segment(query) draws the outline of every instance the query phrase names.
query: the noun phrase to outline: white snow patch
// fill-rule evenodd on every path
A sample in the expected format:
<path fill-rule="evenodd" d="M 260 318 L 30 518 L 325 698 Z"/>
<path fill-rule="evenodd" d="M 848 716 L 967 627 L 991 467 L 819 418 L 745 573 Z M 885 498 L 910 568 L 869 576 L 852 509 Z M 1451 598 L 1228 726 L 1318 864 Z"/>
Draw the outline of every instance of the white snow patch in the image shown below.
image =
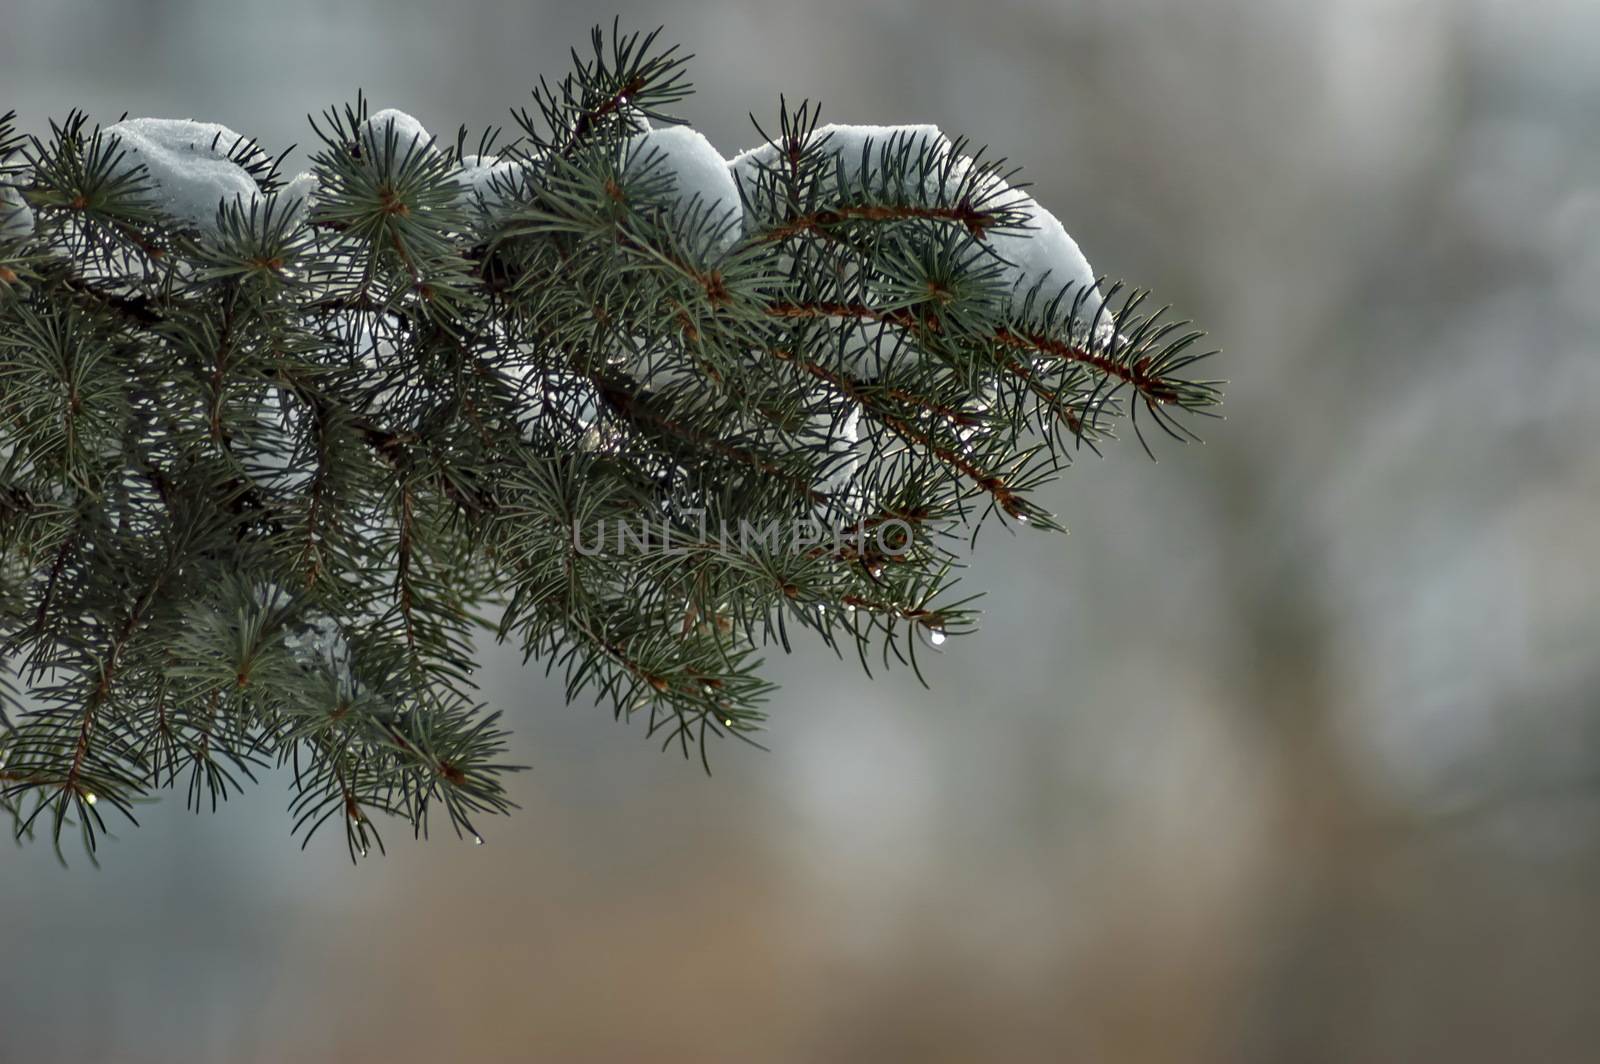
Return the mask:
<path fill-rule="evenodd" d="M 564 370 L 541 370 L 528 365 L 507 365 L 506 375 L 517 390 L 521 405 L 517 421 L 523 440 L 531 440 L 542 421 L 553 418 L 560 429 L 578 429 L 583 435 L 579 447 L 594 443 L 591 437 L 600 411 L 600 401 L 589 378 Z"/>
<path fill-rule="evenodd" d="M 208 234 L 217 234 L 218 211 L 224 203 L 238 202 L 246 211 L 262 194 L 254 179 L 230 154 L 241 156 L 253 163 L 269 164 L 270 160 L 259 148 L 248 147 L 253 142 L 222 125 L 189 120 L 142 118 L 122 121 L 105 129 L 106 138 L 115 140 L 123 153 L 117 167 L 125 172 L 141 165 L 145 168 L 155 203 L 166 215 Z"/>
<path fill-rule="evenodd" d="M 34 220 L 32 212 L 19 191 L 12 186 L 0 184 L 0 240 L 19 241 L 31 236 L 34 230 Z"/>
<path fill-rule="evenodd" d="M 651 128 L 649 120 L 642 110 L 630 104 L 625 103 L 618 111 L 623 127 L 631 132 L 638 133 L 648 132 Z"/>
<path fill-rule="evenodd" d="M 274 488 L 298 494 L 308 491 L 316 473 L 314 465 L 303 457 L 296 463 L 298 434 L 290 413 L 290 403 L 283 388 L 269 388 L 261 403 L 262 431 L 255 440 L 256 452 L 253 462 L 247 464 L 248 471 Z"/>
<path fill-rule="evenodd" d="M 892 325 L 830 315 L 827 320 L 832 327 L 833 342 L 819 352 L 852 376 L 871 380 L 882 378 L 920 362 L 920 350 L 904 331 Z"/>
<path fill-rule="evenodd" d="M 335 678 L 342 693 L 352 693 L 356 686 L 352 648 L 343 631 L 336 621 L 324 614 L 316 613 L 293 620 L 285 629 L 282 643 L 300 666 L 308 670 L 328 669 Z M 264 604 L 271 608 L 286 600 L 288 596 L 282 589 L 274 587 L 268 591 Z"/>
<path fill-rule="evenodd" d="M 283 627 L 282 644 L 300 668 L 308 673 L 326 670 L 330 673 L 342 697 L 358 696 L 364 687 L 356 674 L 354 649 L 342 625 L 327 614 L 314 609 L 296 611 Z M 262 608 L 270 610 L 288 607 L 293 599 L 292 593 L 280 584 L 262 583 L 255 587 L 255 598 Z M 362 611 L 366 624 L 379 619 L 370 606 Z"/>
<path fill-rule="evenodd" d="M 665 171 L 674 177 L 674 194 L 677 205 L 684 211 L 695 205 L 726 226 L 716 250 L 724 249 L 737 238 L 742 210 L 737 186 L 726 161 L 702 134 L 685 125 L 644 131 L 631 137 L 628 148 L 628 168 L 649 166 L 652 173 Z"/>
<path fill-rule="evenodd" d="M 303 221 L 315 200 L 320 189 L 320 184 L 315 174 L 309 171 L 299 173 L 280 189 L 277 194 L 277 201 L 281 208 L 290 211 L 291 225 L 296 225 Z"/>
<path fill-rule="evenodd" d="M 861 461 L 859 425 L 861 409 L 853 402 L 842 416 L 830 411 L 816 415 L 813 419 L 813 428 L 825 442 L 831 465 L 816 486 L 819 491 L 829 493 L 841 492 L 850 484 Z"/>
<path fill-rule="evenodd" d="M 992 202 L 1010 207 L 1024 215 L 1025 230 L 991 232 L 985 243 L 1003 261 L 1000 279 L 1011 292 L 1011 306 L 1019 311 L 1032 287 L 1042 282 L 1041 295 L 1048 299 L 1069 283 L 1074 291 L 1094 288 L 1095 274 L 1081 250 L 1058 219 L 1029 196 L 994 177 Z M 833 158 L 834 174 L 842 177 L 844 189 L 869 189 L 871 194 L 931 199 L 943 190 L 935 186 L 941 171 L 934 167 L 922 187 L 883 188 L 885 157 L 897 157 L 904 151 L 913 156 L 924 151 L 949 151 L 950 143 L 935 125 L 872 126 L 831 124 L 814 129 L 808 144 L 821 143 L 822 151 Z M 755 193 L 762 173 L 780 167 L 783 158 L 777 145 L 765 144 L 738 154 L 727 166 L 746 196 Z M 949 187 L 953 188 L 968 172 L 972 160 L 964 159 L 949 170 Z M 1082 316 L 1091 318 L 1101 301 L 1093 291 L 1083 304 Z"/>
<path fill-rule="evenodd" d="M 373 153 L 380 151 L 386 143 L 390 128 L 392 127 L 396 144 L 397 158 L 404 158 L 414 150 L 434 151 L 431 136 L 421 122 L 412 116 L 396 109 L 385 109 L 372 115 L 359 127 L 358 137 L 364 149 Z"/>
<path fill-rule="evenodd" d="M 830 124 L 816 128 L 813 137 L 824 138 L 824 148 L 837 159 L 836 165 L 843 173 L 845 182 L 855 185 L 863 180 L 874 185 L 882 174 L 884 155 L 897 156 L 904 151 L 913 157 L 926 150 L 949 151 L 949 141 L 937 127 L 930 124 L 887 126 Z"/>
<path fill-rule="evenodd" d="M 326 616 L 316 616 L 301 623 L 298 629 L 286 632 L 284 642 L 298 660 L 309 666 L 326 664 L 340 672 L 348 667 L 349 649 L 336 623 Z"/>
<path fill-rule="evenodd" d="M 502 206 L 507 198 L 505 190 L 519 186 L 524 165 L 520 160 L 513 158 L 502 159 L 494 154 L 464 156 L 456 182 L 463 188 L 463 199 L 469 202 L 477 201 L 490 210 Z"/>
<path fill-rule="evenodd" d="M 1094 271 L 1076 242 L 1067 232 L 1062 222 L 1033 198 L 995 178 L 993 201 L 1023 215 L 1026 229 L 990 232 L 984 243 L 1003 260 L 1001 278 L 1011 290 L 1011 307 L 1020 311 L 1030 290 L 1040 284 L 1038 304 L 1048 303 L 1067 284 L 1073 285 L 1062 305 L 1069 310 L 1080 291 L 1088 291 L 1080 312 L 1081 319 L 1091 320 L 1101 303 Z"/>
<path fill-rule="evenodd" d="M 808 147 L 820 146 L 825 153 L 833 157 L 834 173 L 841 173 L 846 187 L 859 187 L 863 174 L 868 182 L 873 182 L 882 174 L 884 154 L 896 155 L 907 147 L 912 155 L 928 149 L 948 150 L 948 140 L 936 126 L 928 124 L 889 126 L 830 124 L 816 128 L 806 142 Z M 781 167 L 783 156 L 778 146 L 768 143 L 742 152 L 729 161 L 728 168 L 747 196 L 755 192 L 762 171 L 771 171 Z"/>

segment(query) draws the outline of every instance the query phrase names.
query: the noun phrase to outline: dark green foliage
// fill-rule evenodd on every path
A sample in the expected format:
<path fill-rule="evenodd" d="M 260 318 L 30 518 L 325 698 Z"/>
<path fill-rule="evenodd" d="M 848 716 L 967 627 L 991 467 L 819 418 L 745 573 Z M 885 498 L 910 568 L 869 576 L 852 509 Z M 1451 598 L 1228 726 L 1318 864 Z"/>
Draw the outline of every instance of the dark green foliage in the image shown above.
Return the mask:
<path fill-rule="evenodd" d="M 1080 445 L 1094 446 L 1126 410 L 1183 437 L 1174 414 L 1215 404 L 1214 384 L 1184 379 L 1199 335 L 1140 311 L 1142 295 L 1040 287 L 1014 306 L 988 237 L 1022 225 L 997 166 L 890 139 L 852 171 L 812 135 L 814 110 L 784 108 L 772 139 L 781 159 L 744 190 L 744 222 L 676 197 L 671 169 L 629 153 L 629 136 L 688 94 L 681 59 L 649 38 L 596 36 L 594 54 L 557 86 L 541 86 L 486 200 L 464 195 L 456 179 L 466 143 L 416 144 L 389 126 L 372 131 L 363 101 L 316 121 L 318 195 L 308 217 L 276 197 L 278 168 L 243 150 L 264 197 L 222 209 L 214 233 L 191 232 L 161 216 L 111 140 L 80 115 L 26 140 L 0 122 L 0 180 L 17 188 L 37 219 L 31 236 L 0 241 L 0 552 L 0 795 L 22 834 L 77 832 L 92 852 L 111 808 L 127 816 L 153 789 L 183 787 L 191 804 L 214 803 L 263 766 L 292 765 L 296 830 L 340 823 L 353 856 L 377 843 L 377 814 L 398 815 L 422 833 L 437 810 L 460 835 L 477 836 L 476 817 L 508 810 L 504 732 L 473 696 L 472 638 L 484 625 L 565 676 L 569 698 L 588 694 L 686 752 L 762 726 L 759 648 L 804 629 L 867 663 L 915 662 L 918 645 L 969 629 L 974 613 L 951 593 L 958 547 L 992 514 L 1054 528 L 1033 497 Z M 800 520 L 869 533 L 842 546 L 737 535 Z M 582 550 L 624 522 L 652 549 Z M 905 551 L 889 550 L 871 534 L 891 524 L 911 533 Z"/>

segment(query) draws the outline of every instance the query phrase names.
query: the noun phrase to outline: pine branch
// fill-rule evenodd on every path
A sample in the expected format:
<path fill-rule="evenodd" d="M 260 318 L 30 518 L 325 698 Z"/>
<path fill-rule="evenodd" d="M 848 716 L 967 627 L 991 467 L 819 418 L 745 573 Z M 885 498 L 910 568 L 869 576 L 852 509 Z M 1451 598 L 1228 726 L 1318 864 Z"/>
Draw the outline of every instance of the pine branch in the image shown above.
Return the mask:
<path fill-rule="evenodd" d="M 512 136 L 436 138 L 401 111 L 370 112 L 364 97 L 314 118 L 312 170 L 292 177 L 254 141 L 206 123 L 132 120 L 101 128 L 77 111 L 31 138 L 0 117 L 0 801 L 21 835 L 78 836 L 93 856 L 108 819 L 163 789 L 214 806 L 272 765 L 291 773 L 290 821 L 303 838 L 340 824 L 352 859 L 384 847 L 381 828 L 396 818 L 424 837 L 436 811 L 460 837 L 482 842 L 482 819 L 512 809 L 501 718 L 475 699 L 473 640 L 490 631 L 561 676 L 568 700 L 587 696 L 706 765 L 715 738 L 753 742 L 765 723 L 761 653 L 805 633 L 870 668 L 909 665 L 977 622 L 957 583 L 965 548 L 989 517 L 1055 528 L 1039 495 L 1078 450 L 1111 440 L 1125 411 L 1180 439 L 1221 400 L 1218 383 L 1194 378 L 1202 335 L 1145 308 L 1144 292 L 1101 284 L 1059 222 L 1015 183 L 1015 172 L 929 127 L 823 127 L 814 106 L 780 104 L 776 134 L 729 161 L 668 112 L 688 95 L 684 56 L 646 35 L 597 32 L 566 78 L 537 87 Z"/>

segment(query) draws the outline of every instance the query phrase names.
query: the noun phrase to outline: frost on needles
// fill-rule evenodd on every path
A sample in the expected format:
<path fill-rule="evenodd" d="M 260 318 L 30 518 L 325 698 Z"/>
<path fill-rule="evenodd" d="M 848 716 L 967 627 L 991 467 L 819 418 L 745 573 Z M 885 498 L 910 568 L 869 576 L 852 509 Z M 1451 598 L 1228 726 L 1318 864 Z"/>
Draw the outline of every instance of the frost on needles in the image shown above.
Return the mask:
<path fill-rule="evenodd" d="M 0 124 L 0 797 L 20 836 L 78 834 L 88 847 L 151 792 L 170 787 L 211 805 L 266 767 L 292 772 L 291 822 L 305 838 L 332 823 L 355 855 L 368 853 L 390 817 L 424 834 L 439 815 L 464 838 L 511 805 L 502 721 L 474 695 L 472 641 L 484 627 L 564 678 L 568 699 L 591 698 L 687 753 L 723 736 L 751 742 L 763 723 L 762 649 L 806 634 L 871 668 L 905 662 L 971 628 L 975 613 L 952 580 L 965 544 L 988 519 L 1055 528 L 1036 495 L 1077 454 L 1109 440 L 1118 421 L 1188 439 L 1182 416 L 1217 404 L 1216 384 L 1193 377 L 1200 334 L 1145 308 L 1143 293 L 1099 284 L 1074 241 L 1003 164 L 934 128 L 820 125 L 814 107 L 782 108 L 757 145 L 730 159 L 670 113 L 688 94 L 683 57 L 648 36 L 595 34 L 593 53 L 556 85 L 541 84 L 510 135 L 436 137 L 409 115 L 356 102 L 312 120 L 317 142 L 306 173 L 284 175 L 281 157 L 219 124 L 138 118 L 99 128 L 76 112 L 34 137 Z"/>

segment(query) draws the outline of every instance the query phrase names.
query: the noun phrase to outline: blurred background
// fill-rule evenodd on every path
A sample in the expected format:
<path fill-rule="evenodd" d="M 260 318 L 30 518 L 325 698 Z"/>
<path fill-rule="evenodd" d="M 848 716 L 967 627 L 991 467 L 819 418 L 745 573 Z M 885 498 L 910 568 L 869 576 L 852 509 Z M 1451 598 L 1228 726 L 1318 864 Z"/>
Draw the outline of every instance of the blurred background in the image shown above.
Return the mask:
<path fill-rule="evenodd" d="M 872 680 L 816 648 L 775 660 L 769 755 L 724 743 L 711 778 L 592 705 L 564 706 L 559 686 L 495 650 L 486 691 L 516 728 L 518 815 L 487 825 L 485 847 L 389 832 L 390 856 L 352 868 L 336 833 L 297 849 L 278 778 L 199 818 L 169 799 L 103 850 L 103 867 L 58 868 L 47 846 L 0 850 L 0 1061 L 468 1060 L 1325 1062 L 1593 1060 L 1600 1049 L 1600 437 L 1600 7 L 1591 0 L 874 0 L 744 0 L 738 5 L 616 3 L 625 28 L 656 27 L 698 55 L 683 115 L 729 155 L 759 140 L 746 114 L 774 118 L 780 93 L 822 100 L 824 121 L 937 124 L 1012 157 L 1103 273 L 1144 283 L 1212 331 L 1232 386 L 1204 447 L 1163 446 L 1153 466 L 1131 440 L 1072 468 L 1051 496 L 1072 536 L 985 534 L 969 582 L 988 591 L 986 627 L 928 663 L 931 692 L 902 671 Z M 36 131 L 68 110 L 217 120 L 277 148 L 312 139 L 304 116 L 355 96 L 413 112 L 437 133 L 501 123 L 614 9 L 528 0 L 0 1 L 0 102 Z"/>

